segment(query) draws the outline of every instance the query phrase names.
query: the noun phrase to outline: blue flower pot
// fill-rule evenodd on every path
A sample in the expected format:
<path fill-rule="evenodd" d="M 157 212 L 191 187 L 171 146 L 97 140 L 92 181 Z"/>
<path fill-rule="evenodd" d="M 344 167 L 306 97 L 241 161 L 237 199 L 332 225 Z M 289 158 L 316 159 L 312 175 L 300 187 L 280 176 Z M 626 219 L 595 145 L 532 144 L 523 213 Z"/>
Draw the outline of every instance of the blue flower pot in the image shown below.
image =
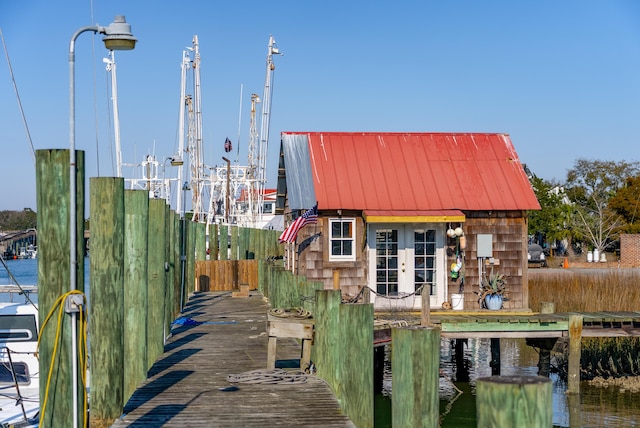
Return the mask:
<path fill-rule="evenodd" d="M 485 303 L 487 308 L 491 310 L 498 310 L 502 308 L 503 300 L 503 299 L 502 295 L 496 295 L 487 295 L 485 298 Z"/>

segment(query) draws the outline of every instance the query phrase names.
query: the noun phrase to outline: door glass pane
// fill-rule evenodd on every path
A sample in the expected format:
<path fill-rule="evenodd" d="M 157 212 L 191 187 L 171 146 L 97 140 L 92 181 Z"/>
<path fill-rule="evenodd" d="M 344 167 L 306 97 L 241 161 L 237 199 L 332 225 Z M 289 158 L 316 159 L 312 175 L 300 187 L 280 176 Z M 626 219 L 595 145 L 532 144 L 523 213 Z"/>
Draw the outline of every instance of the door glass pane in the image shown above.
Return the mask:
<path fill-rule="evenodd" d="M 428 291 L 429 295 L 434 296 L 436 292 L 435 273 L 436 242 L 435 241 L 436 235 L 435 230 L 429 230 L 425 231 L 417 230 L 414 233 L 414 258 L 415 288 L 416 290 L 424 285 L 423 290 Z"/>
<path fill-rule="evenodd" d="M 398 231 L 390 229 L 382 229 L 377 231 L 375 240 L 376 244 L 376 288 L 378 293 L 382 295 L 397 295 L 398 291 Z"/>

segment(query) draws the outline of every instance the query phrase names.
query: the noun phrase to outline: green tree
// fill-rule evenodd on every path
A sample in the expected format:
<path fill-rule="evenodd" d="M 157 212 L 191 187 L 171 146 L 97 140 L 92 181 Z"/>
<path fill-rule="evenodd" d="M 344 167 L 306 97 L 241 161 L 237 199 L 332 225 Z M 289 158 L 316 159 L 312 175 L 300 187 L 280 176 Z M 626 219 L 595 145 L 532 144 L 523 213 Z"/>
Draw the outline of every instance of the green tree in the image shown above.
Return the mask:
<path fill-rule="evenodd" d="M 609 203 L 609 207 L 617 213 L 624 219 L 625 223 L 620 229 L 620 233 L 640 233 L 640 176 L 636 176 L 627 178 L 625 185 L 616 192 L 615 196 L 612 197 Z"/>
<path fill-rule="evenodd" d="M 613 241 L 617 239 L 621 227 L 624 223 L 623 217 L 614 210 L 609 207 L 609 202 L 625 184 L 628 178 L 638 174 L 639 166 L 638 162 L 589 160 L 581 158 L 576 161 L 574 167 L 567 172 L 566 192 L 573 205 L 572 225 L 574 229 L 575 237 L 590 244 L 590 246 L 602 252 Z"/>
<path fill-rule="evenodd" d="M 37 216 L 35 212 L 29 208 L 24 208 L 23 211 L 0 211 L 0 230 L 5 231 L 11 231 L 24 230 L 37 227 Z"/>
<path fill-rule="evenodd" d="M 542 179 L 534 175 L 530 180 L 534 191 L 542 209 L 538 211 L 529 211 L 528 216 L 528 233 L 531 235 L 541 234 L 548 241 L 552 242 L 558 240 L 570 239 L 572 230 L 568 225 L 570 224 L 571 208 L 564 192 L 564 188 L 559 184 L 555 182 Z"/>

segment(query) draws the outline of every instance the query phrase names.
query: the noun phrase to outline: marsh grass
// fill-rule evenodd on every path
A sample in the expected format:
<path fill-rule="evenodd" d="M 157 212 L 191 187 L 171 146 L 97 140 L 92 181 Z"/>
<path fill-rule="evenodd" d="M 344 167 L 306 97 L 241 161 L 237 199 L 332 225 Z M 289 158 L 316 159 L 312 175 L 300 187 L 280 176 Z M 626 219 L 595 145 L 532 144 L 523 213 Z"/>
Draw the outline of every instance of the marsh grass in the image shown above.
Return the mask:
<path fill-rule="evenodd" d="M 640 311 L 640 269 L 617 269 L 543 270 L 529 271 L 529 300 L 531 309 L 539 312 L 541 302 L 554 302 L 556 312 L 591 312 L 614 311 Z"/>
<path fill-rule="evenodd" d="M 640 311 L 640 269 L 584 269 L 582 270 L 553 270 L 529 271 L 529 301 L 532 310 L 538 311 L 542 302 L 554 302 L 556 312 L 569 312 Z M 597 376 L 608 378 L 640 375 L 640 338 L 582 338 L 581 379 L 592 379 Z M 567 357 L 566 352 L 559 352 L 555 354 L 556 365 L 560 374 L 566 373 Z"/>

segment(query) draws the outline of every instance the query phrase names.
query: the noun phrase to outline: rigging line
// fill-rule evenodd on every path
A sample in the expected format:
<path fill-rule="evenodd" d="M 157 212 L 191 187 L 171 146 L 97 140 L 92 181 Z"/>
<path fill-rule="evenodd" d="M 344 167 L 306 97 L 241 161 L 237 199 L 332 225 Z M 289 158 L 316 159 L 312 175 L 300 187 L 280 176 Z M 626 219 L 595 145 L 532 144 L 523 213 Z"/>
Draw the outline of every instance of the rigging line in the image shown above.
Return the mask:
<path fill-rule="evenodd" d="M 19 94 L 17 86 L 9 57 L 8 52 L 3 34 L 0 27 L 0 38 L 1 38 L 11 77 L 14 88 L 16 95 L 22 119 L 31 149 L 32 160 L 35 166 L 35 150 L 30 133 Z"/>

